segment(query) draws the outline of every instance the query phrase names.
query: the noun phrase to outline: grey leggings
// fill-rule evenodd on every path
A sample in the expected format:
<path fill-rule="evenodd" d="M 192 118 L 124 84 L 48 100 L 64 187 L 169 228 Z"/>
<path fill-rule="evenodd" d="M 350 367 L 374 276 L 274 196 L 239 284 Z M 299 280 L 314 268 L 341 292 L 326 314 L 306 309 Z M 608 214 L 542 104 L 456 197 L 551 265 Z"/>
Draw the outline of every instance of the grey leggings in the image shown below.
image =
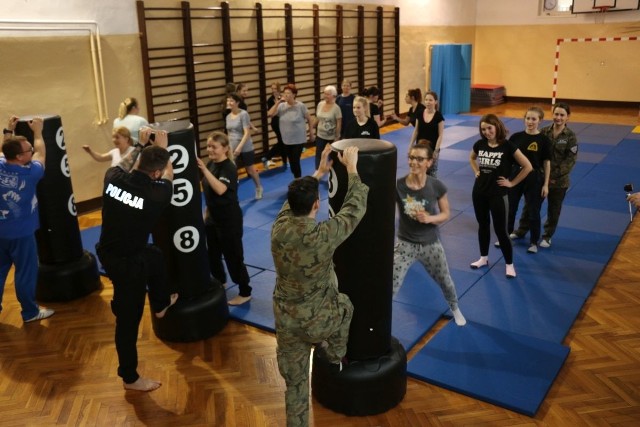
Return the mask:
<path fill-rule="evenodd" d="M 393 284 L 393 295 L 397 293 L 402 285 L 408 270 L 415 261 L 419 261 L 424 267 L 430 276 L 438 283 L 451 310 L 456 310 L 458 307 L 458 301 L 455 287 L 449 271 L 448 265 L 442 245 L 439 241 L 429 244 L 417 244 L 399 240 L 394 249 Z"/>

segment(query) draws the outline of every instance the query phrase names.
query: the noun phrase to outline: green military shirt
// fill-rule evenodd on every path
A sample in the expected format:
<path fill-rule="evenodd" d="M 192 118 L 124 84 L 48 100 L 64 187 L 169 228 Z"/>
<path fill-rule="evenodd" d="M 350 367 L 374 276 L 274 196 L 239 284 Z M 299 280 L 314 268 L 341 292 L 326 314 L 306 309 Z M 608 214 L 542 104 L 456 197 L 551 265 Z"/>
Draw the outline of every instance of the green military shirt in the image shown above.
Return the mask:
<path fill-rule="evenodd" d="M 548 137 L 551 142 L 550 150 L 551 152 L 549 188 L 568 188 L 570 185 L 570 174 L 576 162 L 578 150 L 577 138 L 575 134 L 572 130 L 565 126 L 558 136 L 554 138 L 553 133 L 553 124 L 541 129 L 541 133 Z"/>
<path fill-rule="evenodd" d="M 277 330 L 282 327 L 308 329 L 332 317 L 333 313 L 337 309 L 338 285 L 332 260 L 335 249 L 353 232 L 365 213 L 368 188 L 360 179 L 357 174 L 349 174 L 348 189 L 341 210 L 333 217 L 318 224 L 315 219 L 305 216 L 294 216 L 287 201 L 282 207 L 273 225 L 271 235 L 271 248 L 277 275 L 273 298 L 274 309 Z"/>

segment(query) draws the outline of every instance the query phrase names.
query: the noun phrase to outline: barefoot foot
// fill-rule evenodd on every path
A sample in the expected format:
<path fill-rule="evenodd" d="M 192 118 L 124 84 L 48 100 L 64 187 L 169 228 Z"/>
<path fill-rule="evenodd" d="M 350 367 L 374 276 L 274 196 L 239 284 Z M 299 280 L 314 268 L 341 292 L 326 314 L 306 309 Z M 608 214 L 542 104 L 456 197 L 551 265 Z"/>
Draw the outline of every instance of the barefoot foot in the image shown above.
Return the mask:
<path fill-rule="evenodd" d="M 161 382 L 145 378 L 139 377 L 135 382 L 128 384 L 124 382 L 124 388 L 127 390 L 132 390 L 149 392 L 157 389 L 161 386 Z"/>
<path fill-rule="evenodd" d="M 239 295 L 228 301 L 228 305 L 235 306 L 241 305 L 251 300 L 251 296 L 241 296 Z"/>
<path fill-rule="evenodd" d="M 175 304 L 178 298 L 178 293 L 175 293 L 170 295 L 170 301 L 169 305 L 159 312 L 155 313 L 155 316 L 160 319 L 164 317 L 168 309 Z"/>

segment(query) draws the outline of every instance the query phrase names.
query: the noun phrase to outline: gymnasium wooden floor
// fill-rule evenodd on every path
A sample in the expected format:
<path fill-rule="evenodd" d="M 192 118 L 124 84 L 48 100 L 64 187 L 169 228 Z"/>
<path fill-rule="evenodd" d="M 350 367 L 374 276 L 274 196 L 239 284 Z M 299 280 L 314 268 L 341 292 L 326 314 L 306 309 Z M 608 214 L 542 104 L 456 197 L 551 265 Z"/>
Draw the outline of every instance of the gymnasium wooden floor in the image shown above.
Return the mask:
<path fill-rule="evenodd" d="M 109 307 L 112 291 L 109 280 L 103 278 L 104 289 L 80 300 L 62 304 L 48 304 L 58 312 L 51 318 L 39 323 L 24 325 L 21 321 L 11 273 L 6 285 L 0 323 L 0 426 L 37 426 L 60 425 L 95 426 L 285 426 L 284 382 L 278 373 L 273 335 L 233 321 L 219 334 L 204 341 L 185 344 L 163 343 L 153 335 L 147 308 L 142 324 L 138 344 L 141 374 L 164 382 L 160 389 L 151 393 L 125 392 L 116 373 L 117 361 L 113 341 L 114 320 Z M 397 407 L 383 414 L 367 417 L 345 417 L 312 402 L 312 426 L 455 426 L 459 425 L 514 426 L 640 426 L 640 268 L 640 216 L 636 215 L 611 261 L 564 342 L 571 347 L 571 353 L 535 418 L 531 418 L 409 378 L 406 397 Z M 571 120 L 598 123 L 638 125 L 638 110 L 576 108 Z M 510 104 L 475 110 L 475 114 L 489 112 L 511 117 L 522 117 L 528 104 Z M 81 228 L 100 224 L 99 211 L 80 216 Z M 433 331 L 409 354 L 409 358 L 431 338 Z M 640 176 L 630 177 L 640 186 Z"/>

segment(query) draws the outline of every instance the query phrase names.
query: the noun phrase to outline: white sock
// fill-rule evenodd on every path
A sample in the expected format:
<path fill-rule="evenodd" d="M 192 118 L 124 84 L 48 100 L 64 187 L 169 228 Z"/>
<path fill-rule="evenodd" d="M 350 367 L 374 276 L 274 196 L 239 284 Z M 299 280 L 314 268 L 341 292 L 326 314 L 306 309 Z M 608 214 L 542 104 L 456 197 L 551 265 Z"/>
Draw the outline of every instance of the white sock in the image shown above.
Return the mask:
<path fill-rule="evenodd" d="M 476 268 L 483 267 L 488 264 L 488 256 L 481 256 L 478 260 L 472 263 L 471 262 L 471 266 Z"/>
<path fill-rule="evenodd" d="M 456 310 L 452 310 L 452 312 L 456 325 L 461 326 L 462 326 L 466 325 L 466 320 L 459 308 L 454 309 Z"/>
<path fill-rule="evenodd" d="M 515 269 L 514 264 L 506 264 L 506 276 L 509 277 L 516 277 L 516 273 Z"/>

